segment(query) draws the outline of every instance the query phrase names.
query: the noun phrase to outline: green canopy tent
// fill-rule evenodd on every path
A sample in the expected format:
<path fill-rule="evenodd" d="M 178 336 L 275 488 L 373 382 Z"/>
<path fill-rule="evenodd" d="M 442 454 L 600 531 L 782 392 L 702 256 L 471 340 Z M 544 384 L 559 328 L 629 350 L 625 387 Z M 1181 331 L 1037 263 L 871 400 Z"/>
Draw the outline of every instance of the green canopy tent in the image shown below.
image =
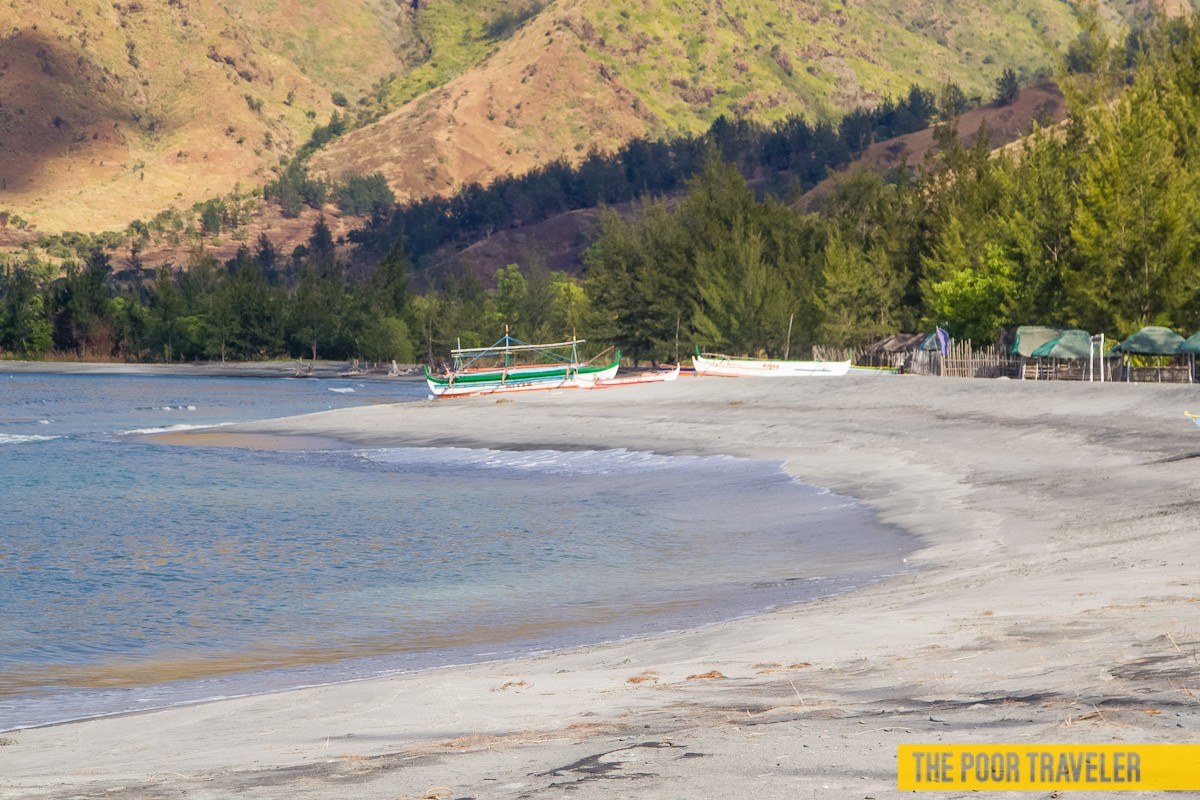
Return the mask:
<path fill-rule="evenodd" d="M 1197 332 L 1185 340 L 1180 347 L 1180 353 L 1187 355 L 1189 362 L 1189 382 L 1195 382 L 1195 371 L 1196 354 L 1200 352 L 1200 332 Z"/>
<path fill-rule="evenodd" d="M 1088 332 L 1077 329 L 1065 330 L 1056 337 L 1046 342 L 1032 351 L 1031 356 L 1037 358 L 1074 359 L 1087 359 L 1092 357 L 1094 353 L 1094 347 L 1091 336 Z"/>
<path fill-rule="evenodd" d="M 1161 358 L 1166 357 L 1176 357 L 1180 355 L 1182 346 L 1185 342 L 1183 337 L 1167 328 L 1158 326 L 1147 326 L 1115 346 L 1112 352 L 1124 355 L 1125 376 L 1127 382 L 1132 380 L 1133 367 L 1129 356 L 1135 355 L 1156 356 L 1158 381 L 1162 381 L 1162 367 Z"/>
<path fill-rule="evenodd" d="M 1096 356 L 1103 357 L 1101 336 L 1097 342 L 1088 332 L 1078 329 L 1060 330 L 1057 335 L 1032 350 L 1030 357 L 1038 361 L 1034 379 L 1041 377 L 1064 379 L 1093 380 L 1095 373 L 1094 369 Z M 1082 365 L 1077 363 L 1085 358 L 1088 362 L 1086 374 Z M 1101 360 L 1101 380 L 1104 381 L 1104 364 Z M 1059 362 L 1070 362 L 1065 365 Z"/>
<path fill-rule="evenodd" d="M 1019 326 L 1015 333 L 1013 343 L 1010 349 L 1010 354 L 1020 356 L 1018 371 L 1019 377 L 1023 380 L 1030 376 L 1035 380 L 1046 377 L 1043 362 L 1035 361 L 1032 365 L 1028 364 L 1035 350 L 1058 337 L 1063 333 L 1064 329 L 1056 327 L 1040 326 Z"/>
<path fill-rule="evenodd" d="M 1025 358 L 1033 357 L 1033 351 L 1051 341 L 1060 337 L 1064 332 L 1064 328 L 1040 326 L 1019 326 L 1016 331 L 1010 353 Z"/>

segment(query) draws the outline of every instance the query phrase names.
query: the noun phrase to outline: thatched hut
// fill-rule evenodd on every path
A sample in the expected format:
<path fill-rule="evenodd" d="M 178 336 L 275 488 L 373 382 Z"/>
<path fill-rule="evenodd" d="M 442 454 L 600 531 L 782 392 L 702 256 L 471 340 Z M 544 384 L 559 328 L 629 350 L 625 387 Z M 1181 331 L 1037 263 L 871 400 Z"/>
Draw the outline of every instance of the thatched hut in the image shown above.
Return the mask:
<path fill-rule="evenodd" d="M 898 333 L 880 340 L 869 346 L 856 362 L 856 365 L 891 368 L 907 371 L 911 366 L 911 357 L 929 338 L 929 334 L 920 334 Z"/>

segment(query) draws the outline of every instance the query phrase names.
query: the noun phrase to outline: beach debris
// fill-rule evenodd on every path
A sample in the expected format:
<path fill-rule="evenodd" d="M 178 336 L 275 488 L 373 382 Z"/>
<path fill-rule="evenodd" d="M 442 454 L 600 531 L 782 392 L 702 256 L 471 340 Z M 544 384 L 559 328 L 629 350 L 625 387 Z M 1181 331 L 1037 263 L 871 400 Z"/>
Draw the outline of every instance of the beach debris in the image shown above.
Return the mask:
<path fill-rule="evenodd" d="M 420 796 L 420 800 L 446 800 L 454 795 L 453 790 L 447 787 L 432 787 Z"/>
<path fill-rule="evenodd" d="M 686 680 L 722 680 L 727 679 L 727 676 L 716 670 L 712 670 L 705 673 L 691 675 L 687 676 Z"/>
<path fill-rule="evenodd" d="M 650 681 L 657 683 L 659 679 L 658 675 L 652 671 L 647 671 L 637 675 L 628 678 L 626 682 L 632 684 L 639 684 Z"/>
<path fill-rule="evenodd" d="M 18 744 L 18 741 L 12 738 L 0 737 L 0 747 L 6 746 L 10 746 Z"/>
<path fill-rule="evenodd" d="M 785 666 L 778 662 L 768 662 L 756 664 L 753 667 L 757 670 L 757 674 L 764 675 L 772 674 L 783 671 L 790 671 L 811 668 L 812 664 L 809 662 L 795 662 Z"/>
<path fill-rule="evenodd" d="M 521 679 L 513 679 L 515 680 L 510 680 L 499 686 L 492 689 L 492 691 L 506 691 L 512 689 L 528 688 L 532 685 Z"/>

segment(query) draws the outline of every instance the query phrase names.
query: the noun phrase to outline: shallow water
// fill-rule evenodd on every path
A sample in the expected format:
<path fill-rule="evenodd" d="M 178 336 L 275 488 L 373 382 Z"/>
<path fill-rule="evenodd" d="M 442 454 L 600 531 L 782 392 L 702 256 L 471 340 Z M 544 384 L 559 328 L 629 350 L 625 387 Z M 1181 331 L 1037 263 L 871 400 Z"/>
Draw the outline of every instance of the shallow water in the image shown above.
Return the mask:
<path fill-rule="evenodd" d="M 305 443 L 300 450 L 177 446 L 126 434 L 225 423 L 382 401 L 424 401 L 420 384 L 240 379 L 23 375 L 0 381 L 0 730 L 80 717 L 349 679 L 695 626 L 853 588 L 902 568 L 911 538 L 878 522 L 857 502 L 790 480 L 778 463 L 733 458 L 664 456 L 620 450 L 576 452 L 414 448 L 362 449 Z"/>

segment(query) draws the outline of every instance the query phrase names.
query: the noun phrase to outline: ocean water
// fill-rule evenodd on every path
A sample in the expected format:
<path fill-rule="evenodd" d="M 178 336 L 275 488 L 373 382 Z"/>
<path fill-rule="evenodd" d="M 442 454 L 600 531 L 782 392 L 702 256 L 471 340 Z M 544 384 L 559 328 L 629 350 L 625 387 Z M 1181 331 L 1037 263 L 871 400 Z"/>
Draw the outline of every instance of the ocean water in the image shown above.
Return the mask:
<path fill-rule="evenodd" d="M 900 571 L 914 541 L 851 500 L 792 480 L 776 462 L 718 457 L 680 457 L 628 451 L 503 451 L 456 448 L 358 448 L 301 441 L 300 450 L 168 445 L 149 434 L 379 402 L 427 402 L 422 383 L 125 376 L 5 375 L 0 371 L 0 730 L 502 657 L 701 625 L 837 593 Z"/>

